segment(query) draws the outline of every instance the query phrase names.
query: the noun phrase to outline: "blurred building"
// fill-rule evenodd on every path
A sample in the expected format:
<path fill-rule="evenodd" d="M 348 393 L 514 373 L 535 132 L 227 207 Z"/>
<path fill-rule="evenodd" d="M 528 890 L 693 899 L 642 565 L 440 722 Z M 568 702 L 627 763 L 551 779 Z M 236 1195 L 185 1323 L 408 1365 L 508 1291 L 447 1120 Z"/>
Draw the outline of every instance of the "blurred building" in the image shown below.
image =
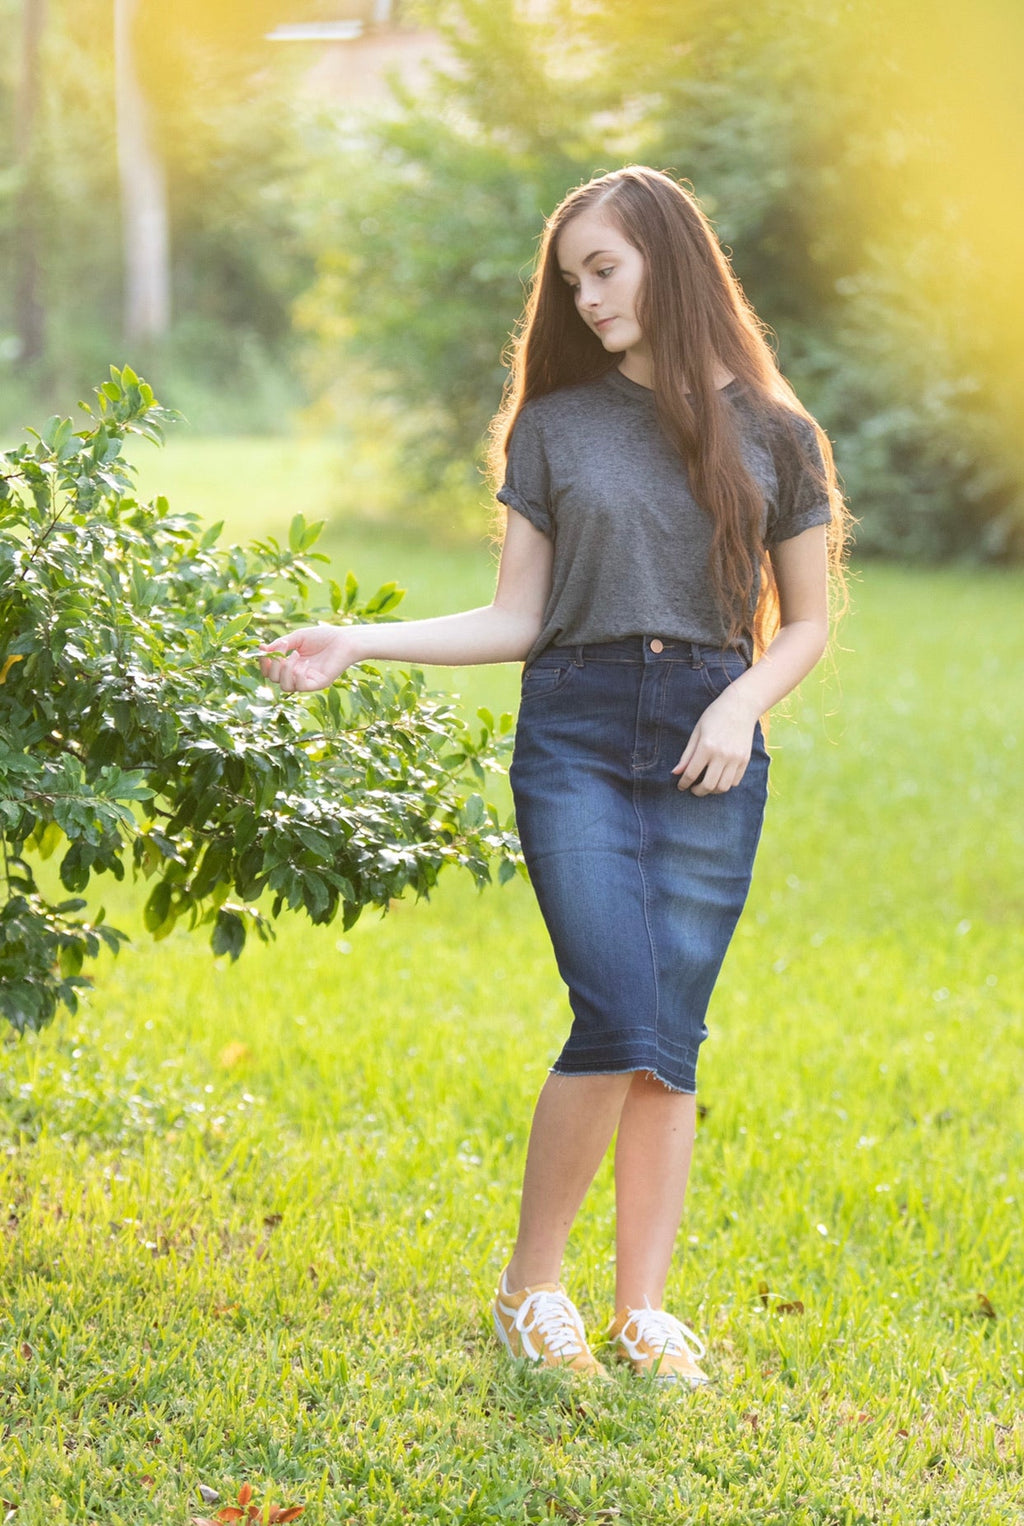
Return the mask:
<path fill-rule="evenodd" d="M 309 50 L 310 63 L 303 79 L 310 94 L 333 103 L 374 107 L 386 104 L 389 78 L 396 77 L 413 91 L 432 65 L 448 56 L 448 50 L 438 34 L 404 19 L 401 0 L 338 0 L 333 4 L 312 5 L 310 19 L 283 23 L 267 34 L 275 42 Z"/>

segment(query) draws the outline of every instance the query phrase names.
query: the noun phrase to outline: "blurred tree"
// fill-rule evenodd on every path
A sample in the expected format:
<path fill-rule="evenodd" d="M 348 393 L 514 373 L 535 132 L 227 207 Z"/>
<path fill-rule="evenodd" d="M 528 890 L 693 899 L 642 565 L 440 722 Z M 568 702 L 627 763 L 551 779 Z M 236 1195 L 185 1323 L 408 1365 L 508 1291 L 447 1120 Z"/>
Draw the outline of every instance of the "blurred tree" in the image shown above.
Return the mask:
<path fill-rule="evenodd" d="M 471 513 L 481 494 L 477 461 L 482 432 L 499 399 L 505 375 L 501 356 L 522 301 L 534 246 L 544 216 L 572 183 L 590 171 L 600 138 L 591 123 L 603 100 L 585 74 L 574 81 L 556 67 L 562 39 L 550 13 L 526 17 L 515 0 L 468 0 L 426 12 L 446 38 L 452 62 L 426 95 L 414 98 L 396 86 L 396 113 L 363 118 L 342 131 L 325 123 L 300 194 L 307 211 L 307 238 L 317 260 L 317 279 L 296 307 L 299 327 L 314 338 L 311 374 L 324 390 L 337 393 L 340 413 L 379 434 L 388 427 L 397 443 L 401 474 L 435 517 L 448 525 Z M 365 387 L 380 401 L 371 427 L 360 395 Z M 345 355 L 355 371 L 338 363 Z"/>
<path fill-rule="evenodd" d="M 46 0 L 23 0 L 21 70 L 16 110 L 15 137 L 15 160 L 19 181 L 17 206 L 20 235 L 16 250 L 15 302 L 17 327 L 21 355 L 30 362 L 42 354 L 45 342 L 44 313 L 39 293 L 39 266 L 40 262 L 38 200 L 35 176 L 37 139 L 36 134 L 40 84 L 40 49 L 46 12 Z"/>
<path fill-rule="evenodd" d="M 261 370 L 281 365 L 289 347 L 291 301 L 310 275 L 286 191 L 298 156 L 292 96 L 297 58 L 263 39 L 268 23 L 306 10 L 297 0 L 236 0 L 202 7 L 189 0 L 170 9 L 139 0 L 133 29 L 138 80 L 152 116 L 151 171 L 166 178 L 171 241 L 171 279 L 177 320 L 163 346 L 140 347 L 149 367 L 177 402 L 183 393 L 195 412 L 222 419 L 237 396 L 236 415 L 252 408 Z M 46 25 L 38 46 L 39 65 L 30 177 L 22 157 L 13 175 L 0 175 L 0 416 L 10 421 L 35 392 L 68 404 L 122 341 L 122 260 L 115 108 L 114 0 L 47 0 Z M 15 164 L 19 98 L 24 100 L 21 49 L 0 50 L 0 155 L 4 164 Z M 31 227 L 36 229 L 35 296 L 48 318 L 45 345 L 27 345 L 15 300 L 18 270 L 27 269 Z M 26 0 L 0 0 L 0 26 L 19 37 Z M 127 130 L 123 140 L 138 153 L 138 135 Z M 32 227 L 26 213 L 27 187 L 31 191 Z"/>
<path fill-rule="evenodd" d="M 131 346 L 164 336 L 171 320 L 170 252 L 166 178 L 163 161 L 156 144 L 152 113 L 138 77 L 135 59 L 135 24 L 140 0 L 114 0 L 117 140 L 121 190 L 121 215 L 124 259 L 123 282 L 123 337 Z"/>

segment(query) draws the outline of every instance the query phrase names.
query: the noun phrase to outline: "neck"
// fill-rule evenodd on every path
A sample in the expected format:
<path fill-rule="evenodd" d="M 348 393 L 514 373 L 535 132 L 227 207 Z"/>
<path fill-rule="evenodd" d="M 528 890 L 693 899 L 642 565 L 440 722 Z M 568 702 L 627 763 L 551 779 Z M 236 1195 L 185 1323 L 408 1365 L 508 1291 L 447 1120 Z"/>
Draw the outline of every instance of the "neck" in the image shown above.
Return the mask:
<path fill-rule="evenodd" d="M 646 388 L 653 390 L 654 383 L 653 374 L 653 358 L 649 353 L 636 349 L 626 351 L 618 367 L 619 371 L 630 380 Z"/>
<path fill-rule="evenodd" d="M 618 367 L 619 372 L 630 380 L 650 390 L 654 389 L 653 359 L 649 354 L 634 350 L 626 351 Z M 735 379 L 733 374 L 717 363 L 714 369 L 714 385 L 717 391 L 722 389 Z"/>

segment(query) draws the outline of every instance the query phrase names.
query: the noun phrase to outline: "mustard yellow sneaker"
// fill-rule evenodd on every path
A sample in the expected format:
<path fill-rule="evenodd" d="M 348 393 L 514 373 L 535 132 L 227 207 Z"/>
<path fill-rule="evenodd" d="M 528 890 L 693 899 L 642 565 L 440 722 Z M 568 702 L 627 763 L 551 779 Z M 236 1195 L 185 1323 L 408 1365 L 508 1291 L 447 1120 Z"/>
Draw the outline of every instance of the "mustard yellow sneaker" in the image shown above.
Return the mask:
<path fill-rule="evenodd" d="M 618 1360 L 628 1362 L 636 1373 L 650 1376 L 663 1383 L 681 1383 L 696 1388 L 707 1384 L 710 1380 L 694 1360 L 704 1356 L 706 1348 L 693 1331 L 665 1311 L 646 1308 L 625 1309 L 616 1316 L 606 1336 Z"/>
<path fill-rule="evenodd" d="M 540 1283 L 516 1293 L 508 1292 L 506 1276 L 503 1272 L 493 1305 L 493 1316 L 498 1335 L 511 1357 L 527 1359 L 540 1367 L 563 1368 L 578 1374 L 607 1379 L 609 1374 L 593 1355 L 587 1342 L 581 1316 L 561 1285 Z"/>

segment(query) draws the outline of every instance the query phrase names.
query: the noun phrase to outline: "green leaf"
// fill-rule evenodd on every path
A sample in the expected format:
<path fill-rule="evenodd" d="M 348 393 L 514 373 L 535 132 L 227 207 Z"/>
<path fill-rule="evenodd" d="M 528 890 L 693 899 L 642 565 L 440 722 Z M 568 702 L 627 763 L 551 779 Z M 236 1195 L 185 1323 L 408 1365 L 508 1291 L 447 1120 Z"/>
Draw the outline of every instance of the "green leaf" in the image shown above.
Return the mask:
<path fill-rule="evenodd" d="M 382 614 L 387 613 L 400 604 L 405 595 L 405 590 L 398 587 L 397 583 L 390 582 L 381 586 L 367 602 L 365 607 L 367 614 Z"/>
<path fill-rule="evenodd" d="M 486 809 L 484 801 L 477 793 L 467 799 L 460 813 L 460 822 L 464 828 L 472 830 L 479 828 L 486 819 Z"/>
<path fill-rule="evenodd" d="M 155 886 L 145 904 L 143 915 L 144 925 L 149 932 L 155 933 L 168 922 L 173 891 L 173 887 L 167 879 L 162 879 Z"/>
<path fill-rule="evenodd" d="M 298 554 L 304 549 L 304 539 L 307 527 L 304 515 L 299 513 L 292 518 L 289 528 L 289 547 L 292 552 Z"/>
<path fill-rule="evenodd" d="M 218 911 L 211 939 L 211 946 L 215 955 L 229 954 L 232 961 L 236 961 L 245 945 L 246 931 L 243 920 L 235 913 L 223 908 Z"/>
<path fill-rule="evenodd" d="M 247 612 L 230 619 L 219 631 L 219 640 L 225 642 L 242 633 L 251 623 L 252 615 Z"/>

